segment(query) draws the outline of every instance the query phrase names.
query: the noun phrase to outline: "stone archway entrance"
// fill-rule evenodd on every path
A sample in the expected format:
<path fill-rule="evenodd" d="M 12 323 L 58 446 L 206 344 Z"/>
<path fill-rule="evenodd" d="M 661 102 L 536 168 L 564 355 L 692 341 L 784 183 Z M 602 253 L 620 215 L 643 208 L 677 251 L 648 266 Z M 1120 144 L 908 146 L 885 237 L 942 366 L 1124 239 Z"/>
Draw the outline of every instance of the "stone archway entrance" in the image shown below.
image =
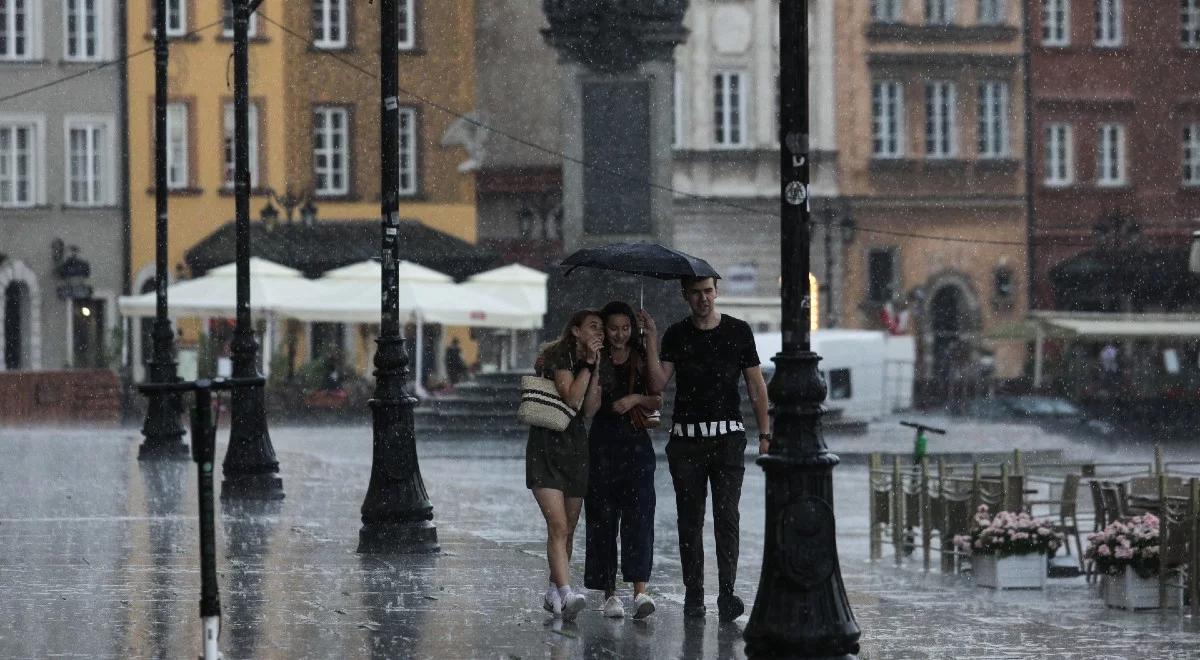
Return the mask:
<path fill-rule="evenodd" d="M 931 340 L 930 344 L 932 367 L 930 376 L 936 381 L 948 384 L 961 368 L 964 356 L 962 335 L 965 318 L 965 307 L 961 291 L 956 286 L 944 286 L 937 290 L 930 301 L 929 310 Z"/>

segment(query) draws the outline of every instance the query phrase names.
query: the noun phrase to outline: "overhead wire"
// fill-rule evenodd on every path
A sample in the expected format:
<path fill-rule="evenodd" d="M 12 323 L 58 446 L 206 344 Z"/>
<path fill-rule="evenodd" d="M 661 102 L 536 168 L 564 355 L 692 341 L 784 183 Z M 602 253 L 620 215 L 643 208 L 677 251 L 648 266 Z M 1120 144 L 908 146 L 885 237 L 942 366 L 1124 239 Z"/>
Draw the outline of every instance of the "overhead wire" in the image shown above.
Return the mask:
<path fill-rule="evenodd" d="M 679 190 L 673 187 L 623 173 L 544 146 L 485 123 L 467 114 L 460 112 L 410 89 L 398 87 L 399 91 L 443 113 L 490 133 L 550 156 L 619 178 L 678 196 L 690 198 L 709 204 L 763 217 L 776 217 L 775 214 L 725 200 Z M 939 235 L 883 229 L 876 227 L 855 226 L 853 231 L 887 236 L 944 242 L 1025 247 L 1028 242 Z M 0 97 L 0 104 L 74 80 L 153 51 L 153 45 L 88 69 Z M 378 75 L 333 51 L 324 51 L 326 56 L 362 74 L 378 80 Z M 258 11 L 257 15 L 265 21 L 277 27 L 289 36 L 310 43 L 309 37 L 302 34 Z M 1036 244 L 1063 243 L 1090 244 L 1090 240 L 1085 237 L 1042 237 L 1034 240 Z M 191 37 L 222 23 L 222 18 L 184 33 L 183 37 Z"/>

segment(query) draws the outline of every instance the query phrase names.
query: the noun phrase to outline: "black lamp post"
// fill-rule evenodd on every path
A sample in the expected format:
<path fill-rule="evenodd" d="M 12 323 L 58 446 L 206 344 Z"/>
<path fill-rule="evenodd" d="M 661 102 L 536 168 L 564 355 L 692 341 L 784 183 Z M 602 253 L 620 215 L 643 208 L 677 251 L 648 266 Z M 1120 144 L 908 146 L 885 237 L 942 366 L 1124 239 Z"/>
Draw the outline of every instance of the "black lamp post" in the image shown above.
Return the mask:
<path fill-rule="evenodd" d="M 381 164 L 381 213 L 382 245 L 381 322 L 375 359 L 376 390 L 370 402 L 373 424 L 373 450 L 372 469 L 368 490 L 361 508 L 362 525 L 357 552 L 362 553 L 430 553 L 440 551 L 432 508 L 419 468 L 415 439 L 413 410 L 416 400 L 404 390 L 408 369 L 408 360 L 401 335 L 398 294 L 399 142 L 397 0 L 380 0 Z"/>
<path fill-rule="evenodd" d="M 766 474 L 766 520 L 762 572 L 754 606 L 744 634 L 748 657 L 844 657 L 858 653 L 860 632 L 846 596 L 837 555 L 832 497 L 832 471 L 840 460 L 826 448 L 820 426 L 821 404 L 827 389 L 816 367 L 820 359 L 810 348 L 811 301 L 808 290 L 810 236 L 807 0 L 781 0 L 779 4 L 780 46 L 780 78 L 782 329 L 783 347 L 768 391 L 775 410 L 774 437 L 768 454 L 757 459 Z"/>
<path fill-rule="evenodd" d="M 233 378 L 258 378 L 257 357 L 258 345 L 254 338 L 250 307 L 250 188 L 248 122 L 248 21 L 261 0 L 233 0 L 234 24 L 234 157 L 236 264 L 236 321 L 232 343 Z M 262 384 L 234 390 L 231 395 L 231 429 L 229 443 L 223 463 L 222 498 L 241 497 L 259 499 L 278 499 L 284 496 L 281 479 L 277 477 L 279 467 L 267 427 L 265 407 L 265 388 Z"/>
<path fill-rule="evenodd" d="M 154 115 L 155 137 L 155 276 L 156 312 L 152 332 L 153 347 L 148 380 L 152 383 L 172 383 L 178 380 L 175 358 L 174 334 L 168 315 L 168 253 L 167 152 L 166 143 L 168 42 L 166 32 L 166 0 L 156 0 L 155 5 L 154 55 L 155 59 L 155 98 Z M 182 439 L 184 431 L 179 419 L 180 411 L 178 395 L 159 390 L 146 391 L 148 407 L 142 431 L 144 440 L 139 449 L 138 460 L 159 459 L 189 460 L 189 449 Z"/>

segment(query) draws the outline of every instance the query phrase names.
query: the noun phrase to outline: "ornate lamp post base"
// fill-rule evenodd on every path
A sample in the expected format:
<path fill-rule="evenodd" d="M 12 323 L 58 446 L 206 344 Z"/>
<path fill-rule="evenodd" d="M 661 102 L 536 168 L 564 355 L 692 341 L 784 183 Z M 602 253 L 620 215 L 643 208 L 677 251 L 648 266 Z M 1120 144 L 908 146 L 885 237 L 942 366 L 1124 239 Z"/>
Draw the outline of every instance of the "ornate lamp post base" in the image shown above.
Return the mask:
<path fill-rule="evenodd" d="M 176 403 L 177 399 L 174 395 L 163 392 L 147 392 L 148 408 L 147 416 L 141 431 L 144 439 L 138 450 L 138 460 L 168 460 L 191 461 L 191 452 L 187 443 L 183 441 L 184 431 L 179 421 L 179 413 Z"/>
<path fill-rule="evenodd" d="M 227 475 L 222 483 L 221 500 L 237 499 L 260 500 L 283 500 L 285 496 L 282 485 L 282 479 L 270 473 L 262 474 L 238 475 Z"/>
<path fill-rule="evenodd" d="M 423 554 L 440 552 L 436 526 L 432 520 L 433 512 L 417 462 L 412 409 L 417 401 L 400 390 L 389 390 L 391 385 L 403 382 L 403 378 L 397 378 L 384 376 L 384 394 L 388 399 L 376 398 L 370 401 L 373 418 L 373 452 L 372 471 L 367 493 L 361 509 L 362 521 L 357 552 L 388 554 Z M 377 354 L 387 363 L 402 359 L 403 340 L 380 338 Z"/>
<path fill-rule="evenodd" d="M 365 523 L 360 531 L 357 552 L 361 554 L 431 554 L 440 552 L 436 525 L 429 520 L 398 523 L 388 523 L 380 522 L 371 524 Z"/>

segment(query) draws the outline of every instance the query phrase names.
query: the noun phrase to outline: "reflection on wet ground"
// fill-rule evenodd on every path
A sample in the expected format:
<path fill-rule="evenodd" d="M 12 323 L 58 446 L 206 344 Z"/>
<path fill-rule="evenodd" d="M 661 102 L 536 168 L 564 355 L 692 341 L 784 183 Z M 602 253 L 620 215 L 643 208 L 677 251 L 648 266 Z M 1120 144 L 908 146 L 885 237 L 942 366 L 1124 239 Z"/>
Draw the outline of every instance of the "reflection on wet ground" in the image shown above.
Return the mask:
<path fill-rule="evenodd" d="M 656 473 L 658 501 L 654 582 L 659 611 L 649 621 L 607 620 L 590 610 L 572 624 L 550 620 L 539 607 L 545 579 L 542 521 L 524 487 L 523 442 L 421 438 L 421 465 L 435 510 L 443 553 L 433 557 L 356 555 L 359 510 L 369 474 L 369 427 L 273 428 L 288 497 L 283 502 L 218 504 L 218 559 L 223 615 L 222 649 L 226 658 L 571 657 L 743 657 L 741 629 L 746 619 L 722 626 L 715 618 L 715 601 L 706 620 L 684 621 L 674 525 L 674 497 L 665 463 Z M 0 431 L 0 605 L 0 658 L 79 657 L 179 658 L 197 655 L 199 642 L 195 469 L 192 463 L 138 464 L 136 431 Z M 995 592 L 974 588 L 967 579 L 867 562 L 865 469 L 850 456 L 834 477 L 840 552 L 846 585 L 864 636 L 863 658 L 1041 657 L 1072 658 L 1119 657 L 1160 658 L 1200 656 L 1200 624 L 1179 613 L 1109 611 L 1083 579 L 1052 580 L 1045 592 Z M 750 464 L 743 499 L 743 531 L 738 590 L 752 603 L 761 559 L 764 477 Z M 1011 448 L 1003 429 L 984 429 L 956 438 L 981 450 Z M 1050 442 L 1069 455 L 1110 454 L 1115 448 Z M 829 439 L 846 453 L 873 448 L 869 437 Z M 573 572 L 582 574 L 583 530 L 579 530 Z M 1128 448 L 1129 459 L 1149 455 L 1147 448 Z M 715 600 L 715 566 L 706 565 Z M 600 608 L 599 594 L 589 594 L 589 605 Z"/>

